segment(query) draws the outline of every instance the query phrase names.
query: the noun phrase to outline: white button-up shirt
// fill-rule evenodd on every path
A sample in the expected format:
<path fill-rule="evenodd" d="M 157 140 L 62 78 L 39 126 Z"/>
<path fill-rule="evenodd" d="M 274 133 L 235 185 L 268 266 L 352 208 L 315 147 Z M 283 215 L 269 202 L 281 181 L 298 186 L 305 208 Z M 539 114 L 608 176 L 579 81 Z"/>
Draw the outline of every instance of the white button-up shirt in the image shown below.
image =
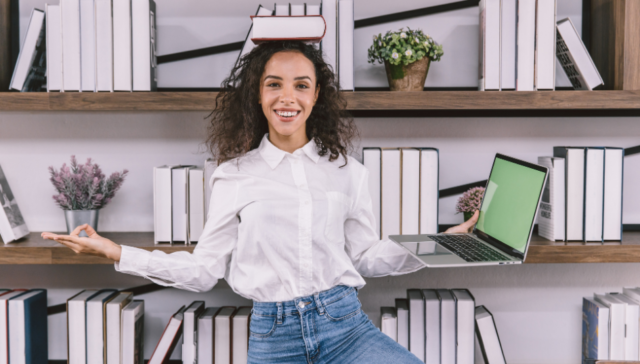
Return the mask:
<path fill-rule="evenodd" d="M 376 277 L 409 273 L 424 267 L 423 263 L 393 242 L 378 238 L 368 185 L 368 170 L 351 156 L 346 166 L 342 157 L 330 163 L 328 156 L 319 156 L 313 140 L 291 154 L 274 147 L 266 134 L 259 147 L 239 158 L 220 164 L 209 181 L 212 191 L 207 221 L 200 239 L 193 252 L 176 252 L 169 254 L 157 250 L 151 252 L 123 245 L 120 262 L 114 265 L 117 271 L 141 276 L 161 285 L 196 291 L 208 291 L 223 277 L 235 292 L 242 296 L 256 301 L 267 302 L 287 301 L 342 285 L 360 288 L 366 285 L 363 277 Z"/>

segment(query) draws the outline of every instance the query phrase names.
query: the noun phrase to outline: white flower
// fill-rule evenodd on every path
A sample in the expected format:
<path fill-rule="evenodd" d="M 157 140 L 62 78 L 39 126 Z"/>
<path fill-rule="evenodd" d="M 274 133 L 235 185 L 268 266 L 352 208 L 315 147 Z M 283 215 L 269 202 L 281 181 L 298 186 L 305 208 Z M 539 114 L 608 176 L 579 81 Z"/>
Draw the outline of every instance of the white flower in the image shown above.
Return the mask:
<path fill-rule="evenodd" d="M 412 54 L 412 50 L 410 49 L 408 49 L 405 53 L 406 56 L 410 57 Z"/>
<path fill-rule="evenodd" d="M 425 41 L 424 43 L 425 47 L 429 47 L 429 45 L 428 41 Z"/>
<path fill-rule="evenodd" d="M 418 43 L 419 43 L 419 42 L 418 38 L 415 38 L 415 42 Z"/>
<path fill-rule="evenodd" d="M 401 38 L 406 38 L 406 33 L 402 32 L 400 35 Z"/>
<path fill-rule="evenodd" d="M 395 52 L 392 53 L 392 58 L 395 59 L 397 59 L 399 56 L 399 54 Z"/>

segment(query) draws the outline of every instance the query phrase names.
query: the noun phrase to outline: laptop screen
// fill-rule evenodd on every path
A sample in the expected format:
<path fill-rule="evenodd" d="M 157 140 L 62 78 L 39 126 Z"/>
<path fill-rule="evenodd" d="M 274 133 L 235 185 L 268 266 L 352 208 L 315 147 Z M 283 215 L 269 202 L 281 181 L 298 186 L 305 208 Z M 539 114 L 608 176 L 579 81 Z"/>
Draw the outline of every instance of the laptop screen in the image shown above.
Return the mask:
<path fill-rule="evenodd" d="M 545 168 L 498 154 L 495 159 L 494 164 L 487 185 L 476 227 L 476 233 L 481 232 L 500 243 L 505 244 L 523 254 L 526 249 L 546 175 Z"/>

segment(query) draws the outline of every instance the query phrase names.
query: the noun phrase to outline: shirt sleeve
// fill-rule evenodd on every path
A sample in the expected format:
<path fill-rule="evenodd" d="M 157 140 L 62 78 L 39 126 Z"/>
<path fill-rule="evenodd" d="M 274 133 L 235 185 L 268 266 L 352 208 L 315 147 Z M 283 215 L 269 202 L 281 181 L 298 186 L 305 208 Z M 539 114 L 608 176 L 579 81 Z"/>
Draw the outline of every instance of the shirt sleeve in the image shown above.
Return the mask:
<path fill-rule="evenodd" d="M 224 276 L 230 261 L 232 252 L 237 244 L 239 218 L 236 211 L 238 191 L 238 182 L 223 177 L 224 173 L 218 167 L 211 178 L 212 190 L 208 215 L 201 237 L 192 253 L 183 251 L 168 254 L 158 250 L 150 251 L 123 245 L 120 261 L 115 263 L 115 271 L 141 276 L 163 286 L 174 287 L 196 292 L 202 292 L 210 290 Z"/>
<path fill-rule="evenodd" d="M 379 277 L 391 275 L 399 275 L 414 272 L 426 266 L 424 262 L 412 255 L 406 250 L 389 239 L 380 240 L 375 228 L 376 224 L 368 184 L 368 172 L 366 168 L 359 185 L 358 192 L 350 213 L 345 223 L 345 250 L 350 257 L 357 271 L 364 277 Z"/>

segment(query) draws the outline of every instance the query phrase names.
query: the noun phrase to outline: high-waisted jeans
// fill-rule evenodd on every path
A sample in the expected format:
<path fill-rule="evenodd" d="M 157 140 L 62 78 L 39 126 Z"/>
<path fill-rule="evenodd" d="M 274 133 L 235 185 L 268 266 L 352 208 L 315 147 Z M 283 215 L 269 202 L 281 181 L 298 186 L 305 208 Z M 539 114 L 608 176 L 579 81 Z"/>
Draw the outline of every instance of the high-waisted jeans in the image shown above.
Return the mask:
<path fill-rule="evenodd" d="M 375 327 L 362 310 L 355 287 L 337 286 L 331 289 L 311 296 L 303 297 L 287 302 L 254 302 L 250 325 L 248 363 L 277 363 L 281 364 L 296 363 L 334 363 L 338 364 L 359 363 L 369 364 L 396 363 L 422 363 L 419 359 Z"/>

